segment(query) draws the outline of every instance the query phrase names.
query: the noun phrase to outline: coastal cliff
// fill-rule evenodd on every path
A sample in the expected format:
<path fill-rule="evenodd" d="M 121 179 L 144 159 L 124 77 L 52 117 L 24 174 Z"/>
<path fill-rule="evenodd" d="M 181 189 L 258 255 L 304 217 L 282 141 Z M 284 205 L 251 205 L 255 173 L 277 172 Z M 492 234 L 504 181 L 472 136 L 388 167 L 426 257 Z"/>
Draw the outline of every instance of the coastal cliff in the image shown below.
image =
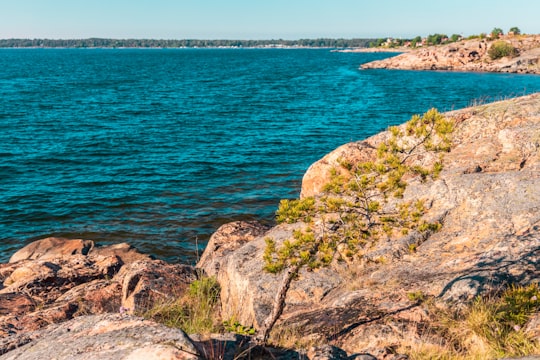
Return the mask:
<path fill-rule="evenodd" d="M 410 176 L 402 196 L 403 201 L 423 199 L 425 206 L 424 218 L 441 226 L 435 231 L 406 233 L 370 243 L 351 259 L 344 258 L 319 269 L 303 269 L 293 283 L 287 296 L 285 309 L 271 337 L 271 344 L 292 349 L 288 352 L 262 352 L 255 356 L 241 346 L 253 343 L 238 335 L 214 342 L 228 358 L 243 358 L 364 359 L 387 359 L 420 358 L 429 346 L 439 352 L 441 344 L 456 348 L 456 334 L 451 333 L 434 314 L 456 311 L 480 296 L 497 293 L 503 288 L 537 286 L 540 276 L 540 98 L 537 94 L 449 112 L 443 115 L 453 124 L 452 145 L 444 155 L 442 171 L 432 179 Z M 252 222 L 237 222 L 224 225 L 213 235 L 197 267 L 167 263 L 139 253 L 127 244 L 100 248 L 90 240 L 45 239 L 27 246 L 12 256 L 10 263 L 0 265 L 0 359 L 24 359 L 53 350 L 57 359 L 79 358 L 84 359 L 142 358 L 151 359 L 215 358 L 204 352 L 204 342 L 197 337 L 135 316 L 165 300 L 182 297 L 192 283 L 203 276 L 213 276 L 221 286 L 219 320 L 238 323 L 241 332 L 262 327 L 272 308 L 281 276 L 265 272 L 263 258 L 269 237 L 279 244 L 293 237 L 294 231 L 306 225 L 299 221 L 280 224 L 271 228 Z M 325 187 L 340 168 L 344 176 L 352 165 L 373 160 L 380 145 L 391 138 L 391 132 L 386 131 L 365 140 L 343 145 L 312 165 L 303 177 L 301 199 L 325 197 Z M 533 304 L 524 324 L 514 324 L 515 332 L 540 341 L 540 315 L 535 293 L 528 298 Z M 426 166 L 441 159 L 424 152 L 410 164 Z M 468 346 L 485 346 L 480 337 L 470 337 Z M 493 349 L 484 348 L 487 355 Z"/>
<path fill-rule="evenodd" d="M 483 39 L 466 40 L 450 44 L 421 48 L 386 59 L 360 65 L 362 69 L 386 69 L 464 71 L 485 72 L 495 72 L 540 74 L 540 35 L 518 35 L 516 36 L 506 36 L 494 41 Z M 511 46 L 515 51 L 512 55 L 493 59 L 490 55 L 490 49 L 499 42 L 503 42 Z"/>

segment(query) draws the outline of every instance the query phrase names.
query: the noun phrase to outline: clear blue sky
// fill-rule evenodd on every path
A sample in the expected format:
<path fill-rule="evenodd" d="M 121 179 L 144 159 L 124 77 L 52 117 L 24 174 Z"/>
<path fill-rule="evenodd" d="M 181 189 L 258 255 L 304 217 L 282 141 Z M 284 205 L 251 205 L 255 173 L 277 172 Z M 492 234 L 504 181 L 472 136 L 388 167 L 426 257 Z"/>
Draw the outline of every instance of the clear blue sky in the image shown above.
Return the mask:
<path fill-rule="evenodd" d="M 438 33 L 471 35 L 490 31 L 495 27 L 500 27 L 506 32 L 511 26 L 517 26 L 525 33 L 540 33 L 540 0 L 312 0 L 0 0 L 0 38 L 46 38 L 55 39 L 99 37 L 113 38 L 206 39 L 291 39 L 325 37 L 409 37 Z"/>

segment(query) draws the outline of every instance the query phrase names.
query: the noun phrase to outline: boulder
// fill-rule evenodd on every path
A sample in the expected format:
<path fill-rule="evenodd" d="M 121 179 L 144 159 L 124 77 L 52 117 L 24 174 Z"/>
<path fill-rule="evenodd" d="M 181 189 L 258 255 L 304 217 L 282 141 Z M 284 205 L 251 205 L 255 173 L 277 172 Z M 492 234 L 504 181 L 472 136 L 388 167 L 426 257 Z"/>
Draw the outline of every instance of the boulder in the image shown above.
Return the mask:
<path fill-rule="evenodd" d="M 153 260 L 154 258 L 150 255 L 139 252 L 136 248 L 129 244 L 125 243 L 120 243 L 104 246 L 95 246 L 90 250 L 89 254 L 93 255 L 110 256 L 116 256 L 121 260 L 123 264 L 129 264 L 138 261 L 142 261 Z"/>
<path fill-rule="evenodd" d="M 245 326 L 251 326 L 260 329 L 266 317 L 270 314 L 278 286 L 281 281 L 281 277 L 263 271 L 264 264 L 262 260 L 266 244 L 265 237 L 271 237 L 279 244 L 291 237 L 294 230 L 303 227 L 303 224 L 276 226 L 262 236 L 246 243 L 235 251 L 229 253 L 221 258 L 215 257 L 216 261 L 211 266 L 210 271 L 218 269 L 216 277 L 221 286 L 222 319 L 234 319 Z M 300 274 L 299 280 L 293 283 L 287 303 L 289 312 L 294 312 L 294 308 L 308 308 L 312 304 L 317 304 L 329 291 L 340 283 L 339 275 L 327 269 L 321 269 L 317 271 L 309 272 L 305 271 Z M 208 271 L 206 267 L 202 269 Z"/>
<path fill-rule="evenodd" d="M 141 253 L 132 246 L 126 243 L 115 244 L 107 246 L 96 246 L 93 240 L 70 239 L 50 237 L 44 239 L 38 240 L 31 243 L 22 248 L 13 254 L 9 261 L 11 263 L 17 262 L 23 260 L 47 260 L 74 255 L 89 255 L 116 256 L 124 263 L 128 263 L 140 260 L 151 259 L 152 257 L 146 254 Z"/>
<path fill-rule="evenodd" d="M 251 241 L 265 233 L 269 228 L 266 226 L 254 221 L 249 222 L 245 221 L 237 221 L 222 225 L 211 237 L 203 254 L 197 264 L 196 267 L 204 270 L 207 276 L 215 276 L 219 271 L 220 264 L 223 258 L 246 243 Z"/>
<path fill-rule="evenodd" d="M 97 359 L 101 360 L 132 359 L 156 359 L 167 360 L 200 359 L 199 350 L 187 335 L 181 329 L 171 329 L 159 324 L 136 317 L 118 314 L 105 314 L 101 315 L 82 316 L 67 322 L 56 324 L 30 334 L 0 339 L 0 359 L 4 360 L 13 359 L 55 359 L 59 360 L 76 359 Z"/>
<path fill-rule="evenodd" d="M 54 259 L 49 261 L 45 260 L 24 260 L 9 264 L 10 266 L 3 267 L 3 287 L 0 291 L 0 294 L 23 291 L 31 296 L 41 304 L 47 304 L 55 301 L 56 298 L 68 290 L 78 285 L 83 284 L 98 279 L 102 279 L 107 277 L 112 278 L 119 270 L 122 265 L 119 259 L 114 256 L 107 257 L 99 256 L 98 257 L 77 255 L 67 257 Z"/>
<path fill-rule="evenodd" d="M 308 352 L 308 356 L 310 360 L 347 360 L 348 358 L 347 353 L 341 349 L 334 346 L 328 345 L 324 345 L 326 346 L 322 346 L 314 347 L 310 348 Z"/>
<path fill-rule="evenodd" d="M 9 261 L 11 263 L 23 260 L 34 260 L 39 259 L 43 260 L 66 256 L 67 255 L 74 255 L 78 254 L 87 255 L 94 246 L 94 242 L 90 240 L 74 239 L 67 239 L 51 237 L 35 241 L 24 247 L 13 254 Z"/>
<path fill-rule="evenodd" d="M 168 264 L 159 260 L 149 260 L 145 261 L 138 261 L 122 268 L 113 280 L 120 284 L 122 291 L 122 298 L 121 305 L 123 310 L 131 313 L 136 312 L 140 313 L 149 309 L 157 302 L 181 297 L 191 282 L 197 278 L 196 270 L 192 266 L 177 264 Z"/>

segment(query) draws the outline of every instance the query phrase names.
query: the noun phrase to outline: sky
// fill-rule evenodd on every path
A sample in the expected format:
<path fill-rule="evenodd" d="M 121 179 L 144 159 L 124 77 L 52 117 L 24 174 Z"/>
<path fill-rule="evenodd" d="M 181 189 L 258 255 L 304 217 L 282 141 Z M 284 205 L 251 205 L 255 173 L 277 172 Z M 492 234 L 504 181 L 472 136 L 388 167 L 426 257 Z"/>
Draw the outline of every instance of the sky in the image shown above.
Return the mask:
<path fill-rule="evenodd" d="M 385 0 L 0 0 L 0 38 L 24 38 L 77 39 L 93 37 L 124 39 L 128 38 L 181 39 L 259 39 L 344 38 L 414 37 L 437 33 L 468 35 L 490 32 L 495 26 L 507 32 L 510 27 L 518 26 L 523 33 L 540 34 L 540 0 L 511 0 Z"/>

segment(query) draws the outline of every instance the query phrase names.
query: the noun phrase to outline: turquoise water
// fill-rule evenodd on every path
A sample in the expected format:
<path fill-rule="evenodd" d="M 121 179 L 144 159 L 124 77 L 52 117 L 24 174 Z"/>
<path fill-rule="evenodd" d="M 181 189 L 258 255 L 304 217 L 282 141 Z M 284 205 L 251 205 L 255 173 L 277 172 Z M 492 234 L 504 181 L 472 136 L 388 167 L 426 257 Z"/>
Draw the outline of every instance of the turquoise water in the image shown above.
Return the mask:
<path fill-rule="evenodd" d="M 364 138 L 434 107 L 443 111 L 466 106 L 475 100 L 496 99 L 540 91 L 540 76 L 370 70 L 358 70 L 360 63 L 391 56 L 387 54 L 337 53 L 326 50 L 244 49 L 178 49 L 174 50 L 100 49 L 0 49 L 0 260 L 4 261 L 17 249 L 33 240 L 49 236 L 92 239 L 103 244 L 127 241 L 142 250 L 169 261 L 193 262 L 197 250 L 203 249 L 209 235 L 223 223 L 239 219 L 256 219 L 271 224 L 279 199 L 298 197 L 302 175 L 309 165 L 341 144 Z"/>

